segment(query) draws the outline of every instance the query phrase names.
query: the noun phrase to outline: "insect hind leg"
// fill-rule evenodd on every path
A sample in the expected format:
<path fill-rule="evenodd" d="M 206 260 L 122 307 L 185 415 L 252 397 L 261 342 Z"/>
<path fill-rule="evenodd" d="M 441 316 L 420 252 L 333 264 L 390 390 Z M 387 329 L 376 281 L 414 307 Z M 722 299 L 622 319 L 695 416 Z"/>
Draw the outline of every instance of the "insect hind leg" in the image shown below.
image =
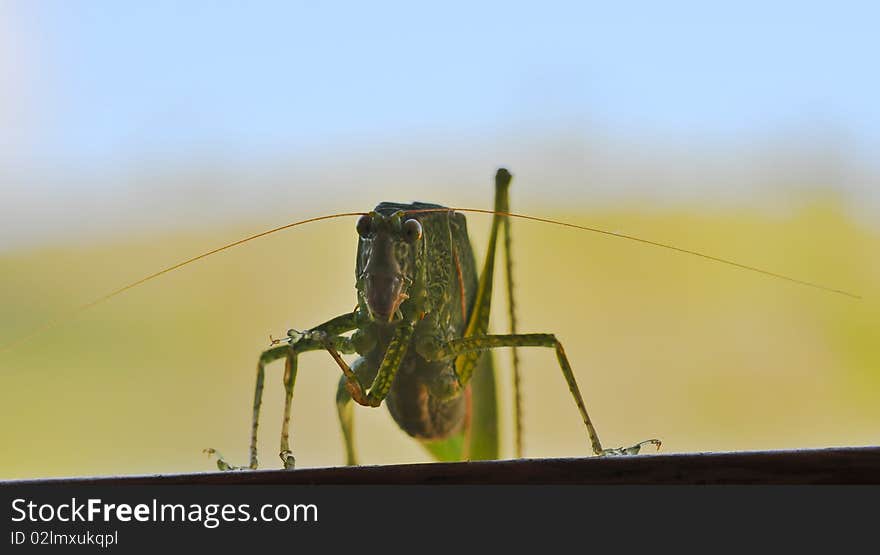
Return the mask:
<path fill-rule="evenodd" d="M 511 218 L 505 216 L 501 221 L 504 238 L 505 271 L 509 330 L 509 334 L 517 334 L 516 305 L 514 291 L 511 227 Z M 513 373 L 514 423 L 515 457 L 523 458 L 523 414 L 521 392 L 521 380 L 520 361 L 517 350 L 514 346 L 511 350 L 511 360 Z M 496 175 L 495 210 L 506 213 L 510 212 L 509 201 L 509 187 L 512 177 L 506 169 L 500 168 Z"/>

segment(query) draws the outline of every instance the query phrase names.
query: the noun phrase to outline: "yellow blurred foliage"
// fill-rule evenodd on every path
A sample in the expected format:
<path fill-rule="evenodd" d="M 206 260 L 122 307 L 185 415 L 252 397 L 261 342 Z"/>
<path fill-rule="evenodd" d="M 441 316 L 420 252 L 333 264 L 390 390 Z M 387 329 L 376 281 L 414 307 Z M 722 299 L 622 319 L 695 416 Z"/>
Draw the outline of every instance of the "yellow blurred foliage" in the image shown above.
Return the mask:
<path fill-rule="evenodd" d="M 615 239 L 520 220 L 513 223 L 517 291 L 521 331 L 556 332 L 565 345 L 599 434 L 607 446 L 628 445 L 654 436 L 663 439 L 665 452 L 759 449 L 877 444 L 880 437 L 880 270 L 878 233 L 853 221 L 835 200 L 819 199 L 783 215 L 744 209 L 705 209 L 695 206 L 601 208 L 540 215 L 622 231 L 860 293 L 864 298 L 858 301 L 677 254 Z M 201 471 L 214 469 L 201 448 L 216 447 L 233 462 L 246 463 L 255 361 L 271 335 L 283 335 L 289 327 L 306 328 L 354 307 L 354 221 L 336 220 L 273 236 L 206 260 L 125 294 L 0 355 L 1 478 Z M 99 245 L 46 248 L 0 256 L 0 343 L 18 337 L 38 323 L 162 267 L 273 224 L 257 223 L 207 232 L 126 239 Z M 590 453 L 586 434 L 551 351 L 523 350 L 526 456 L 584 456 Z M 341 465 L 343 450 L 333 401 L 339 371 L 325 353 L 303 355 L 294 398 L 293 445 L 299 466 Z M 395 427 L 385 409 L 355 408 L 357 443 L 364 464 L 428 461 L 427 453 Z M 262 465 L 276 468 L 282 398 L 280 366 L 272 366 L 267 381 L 260 441 Z M 505 454 L 511 455 L 509 355 L 499 352 Z M 469 220 L 478 257 L 484 251 L 488 217 L 470 215 Z M 496 331 L 506 326 L 499 281 L 493 320 Z"/>

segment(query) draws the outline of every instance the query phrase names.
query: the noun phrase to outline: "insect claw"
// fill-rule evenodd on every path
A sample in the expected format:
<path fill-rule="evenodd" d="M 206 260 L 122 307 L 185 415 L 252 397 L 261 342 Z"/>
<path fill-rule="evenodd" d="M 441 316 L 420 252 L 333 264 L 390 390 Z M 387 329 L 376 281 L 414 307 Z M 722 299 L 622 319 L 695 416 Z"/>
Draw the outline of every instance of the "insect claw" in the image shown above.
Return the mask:
<path fill-rule="evenodd" d="M 279 453 L 279 457 L 280 457 L 284 465 L 285 470 L 291 470 L 295 468 L 295 458 L 290 450 L 286 450 Z"/>
<path fill-rule="evenodd" d="M 270 342 L 270 346 L 274 346 L 286 341 L 288 342 L 291 341 L 291 337 L 283 338 L 274 338 L 270 333 L 269 338 Z"/>
<path fill-rule="evenodd" d="M 222 471 L 243 470 L 246 468 L 244 467 L 238 467 L 231 465 L 225 461 L 221 453 L 219 453 L 216 449 L 210 448 L 203 449 L 203 453 L 207 454 L 209 457 L 215 455 L 217 456 L 217 462 L 216 462 L 218 469 Z"/>
<path fill-rule="evenodd" d="M 618 456 L 637 455 L 643 446 L 649 444 L 655 445 L 658 451 L 663 443 L 657 439 L 648 439 L 630 447 L 626 447 L 605 449 L 600 452 L 598 456 Z"/>

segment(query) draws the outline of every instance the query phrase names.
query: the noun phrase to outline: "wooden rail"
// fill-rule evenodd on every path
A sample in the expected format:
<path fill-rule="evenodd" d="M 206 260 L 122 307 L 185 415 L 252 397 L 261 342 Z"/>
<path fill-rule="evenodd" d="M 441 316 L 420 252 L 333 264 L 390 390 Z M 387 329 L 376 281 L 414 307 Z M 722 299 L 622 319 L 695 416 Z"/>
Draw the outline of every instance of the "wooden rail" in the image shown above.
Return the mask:
<path fill-rule="evenodd" d="M 3 481 L 0 485 L 29 484 L 85 485 L 261 484 L 268 485 L 341 484 L 357 485 L 378 484 L 440 485 L 445 484 L 880 484 L 880 446 L 807 450 L 679 454 L 655 454 L 626 457 L 539 459 L 320 468 L 308 468 L 289 471 L 269 470 L 156 475 L 60 478 L 33 480 Z"/>

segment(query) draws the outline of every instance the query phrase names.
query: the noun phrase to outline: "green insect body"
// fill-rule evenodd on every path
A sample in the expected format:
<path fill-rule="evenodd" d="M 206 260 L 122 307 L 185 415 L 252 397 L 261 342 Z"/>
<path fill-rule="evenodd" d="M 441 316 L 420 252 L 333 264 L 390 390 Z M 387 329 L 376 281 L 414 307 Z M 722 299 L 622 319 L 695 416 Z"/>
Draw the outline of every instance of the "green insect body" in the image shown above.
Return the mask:
<path fill-rule="evenodd" d="M 474 303 L 478 284 L 474 257 L 468 237 L 465 217 L 461 214 L 442 210 L 443 206 L 421 203 L 404 205 L 385 202 L 377 206 L 373 213 L 360 221 L 372 224 L 360 237 L 356 270 L 359 310 L 378 319 L 415 322 L 412 340 L 384 400 L 393 418 L 404 431 L 423 442 L 435 457 L 445 460 L 498 458 L 495 384 L 491 352 L 479 357 L 473 379 L 463 387 L 457 373 L 454 360 L 427 358 L 436 347 L 464 335 Z M 360 383 L 371 383 L 380 367 L 393 335 L 387 324 L 369 319 L 361 331 L 372 345 L 355 364 L 364 373 L 357 378 Z M 421 226 L 421 239 L 413 242 L 392 239 L 397 229 L 413 219 Z M 401 303 L 399 314 L 384 314 L 370 307 L 387 299 L 392 301 L 403 295 L 410 297 Z M 408 293 L 396 293 L 390 279 L 396 267 L 413 281 Z M 344 413 L 351 398 L 344 375 L 336 398 L 340 413 Z M 354 462 L 353 455 L 349 449 L 348 462 Z M 390 226 L 388 232 L 382 232 L 382 225 Z"/>
<path fill-rule="evenodd" d="M 493 359 L 490 350 L 502 347 L 539 347 L 552 348 L 585 425 L 593 452 L 598 455 L 636 454 L 644 443 L 661 444 L 654 438 L 627 448 L 604 449 L 590 420 L 562 345 L 553 334 L 516 334 L 510 269 L 510 244 L 508 195 L 511 173 L 501 168 L 496 175 L 495 207 L 487 252 L 481 272 L 477 273 L 464 215 L 439 205 L 422 203 L 402 204 L 384 202 L 357 221 L 359 240 L 356 268 L 357 308 L 306 331 L 291 330 L 282 345 L 274 346 L 260 356 L 257 367 L 249 466 L 233 467 L 211 448 L 207 452 L 217 454 L 219 469 L 258 468 L 257 435 L 266 364 L 284 358 L 285 403 L 279 454 L 286 469 L 296 464 L 290 446 L 290 412 L 300 353 L 317 350 L 327 350 L 343 372 L 335 398 L 349 465 L 357 464 L 353 434 L 353 404 L 378 408 L 384 401 L 397 424 L 409 435 L 418 439 L 437 460 L 498 459 L 498 420 Z M 503 335 L 488 334 L 497 239 L 504 228 L 511 333 Z M 516 411 L 517 456 L 521 455 L 519 410 Z M 349 366 L 340 354 L 356 354 L 360 356 Z M 514 371 L 518 377 L 518 360 L 514 354 Z"/>

